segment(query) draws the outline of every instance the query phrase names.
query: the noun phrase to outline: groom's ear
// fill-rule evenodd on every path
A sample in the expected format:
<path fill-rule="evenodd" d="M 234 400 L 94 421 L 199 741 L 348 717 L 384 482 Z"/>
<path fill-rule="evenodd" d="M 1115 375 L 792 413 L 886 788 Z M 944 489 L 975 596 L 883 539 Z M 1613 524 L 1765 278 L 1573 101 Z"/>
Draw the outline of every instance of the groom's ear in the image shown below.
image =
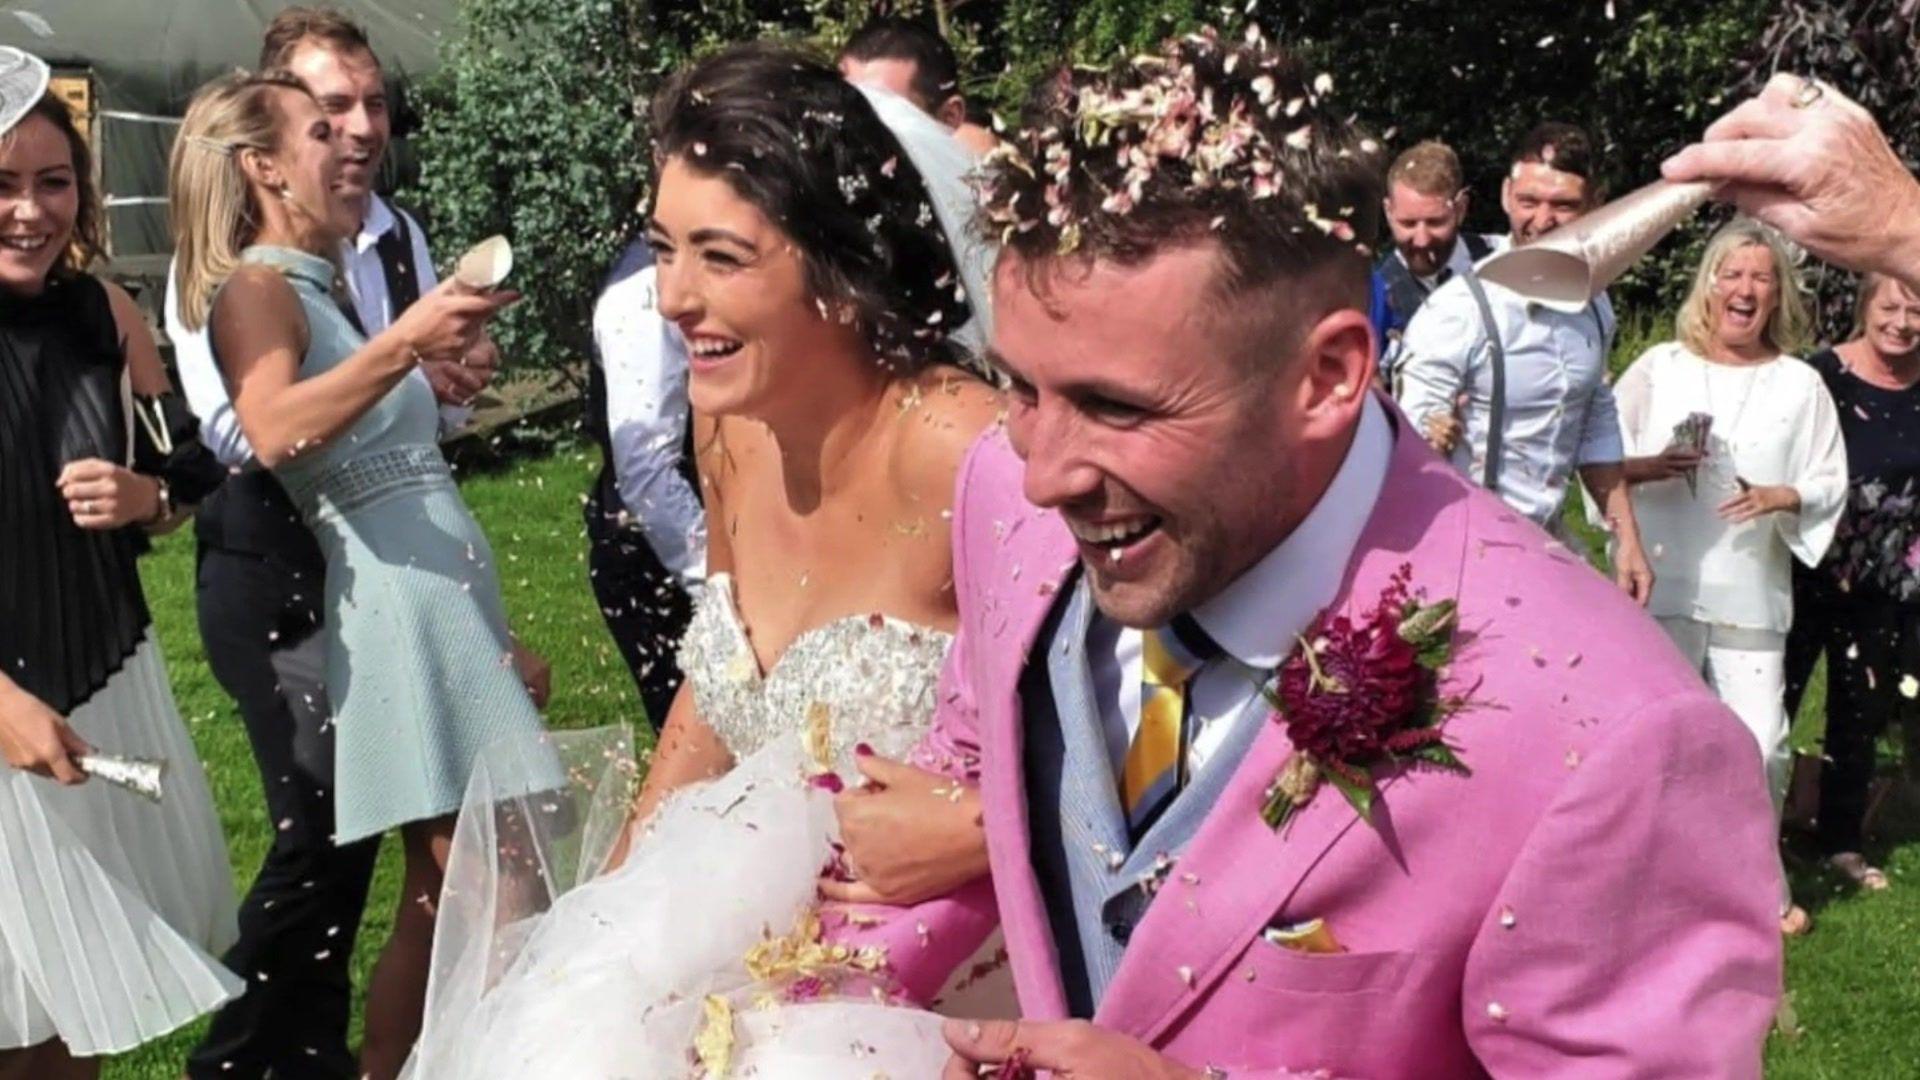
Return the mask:
<path fill-rule="evenodd" d="M 1373 326 L 1366 314 L 1350 307 L 1338 307 L 1323 314 L 1302 333 L 1294 361 L 1300 367 L 1294 402 L 1300 413 L 1303 431 L 1309 437 L 1335 437 L 1356 423 L 1374 379 L 1376 349 Z"/>

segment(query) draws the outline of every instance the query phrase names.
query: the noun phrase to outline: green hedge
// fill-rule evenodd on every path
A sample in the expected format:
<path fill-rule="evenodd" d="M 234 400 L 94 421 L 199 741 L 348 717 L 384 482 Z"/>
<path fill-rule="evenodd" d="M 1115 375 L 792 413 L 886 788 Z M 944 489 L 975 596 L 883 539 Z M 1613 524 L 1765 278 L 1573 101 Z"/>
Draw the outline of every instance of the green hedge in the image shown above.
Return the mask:
<path fill-rule="evenodd" d="M 423 179 L 415 195 L 446 247 L 505 231 L 521 255 L 515 283 L 530 297 L 501 330 L 511 356 L 519 362 L 555 362 L 583 352 L 595 286 L 623 242 L 638 230 L 649 168 L 642 116 L 648 90 L 677 65 L 731 41 L 777 35 L 831 50 L 876 10 L 926 17 L 948 28 L 968 73 L 963 85 L 980 108 L 1011 118 L 1032 79 L 1064 60 L 1093 65 L 1207 22 L 1237 33 L 1245 5 L 1172 0 L 875 0 L 775 2 L 762 0 L 466 0 L 464 33 L 448 45 L 448 64 L 426 89 L 419 149 Z M 1911 0 L 1593 0 L 1549 6 L 1510 0 L 1325 0 L 1258 6 L 1254 14 L 1271 35 L 1302 50 L 1331 73 L 1358 117 L 1395 148 L 1432 136 L 1457 147 L 1474 183 L 1476 228 L 1505 230 L 1496 196 L 1507 147 L 1534 122 L 1556 118 L 1586 125 L 1601 144 L 1603 185 L 1618 193 L 1657 177 L 1658 163 L 1779 64 L 1806 66 L 1901 118 L 1895 132 L 1910 152 L 1920 145 L 1920 105 L 1915 105 Z M 1702 237 L 1717 219 L 1709 214 L 1623 280 L 1616 295 L 1627 308 L 1672 309 L 1685 289 Z"/>

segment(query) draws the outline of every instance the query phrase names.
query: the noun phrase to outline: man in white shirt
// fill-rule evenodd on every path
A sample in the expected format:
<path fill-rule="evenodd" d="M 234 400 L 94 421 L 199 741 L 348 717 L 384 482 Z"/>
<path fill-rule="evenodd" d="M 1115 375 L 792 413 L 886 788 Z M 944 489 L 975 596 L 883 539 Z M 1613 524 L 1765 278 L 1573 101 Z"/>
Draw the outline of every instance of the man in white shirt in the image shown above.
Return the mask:
<path fill-rule="evenodd" d="M 1615 329 L 1614 314 L 1604 293 L 1576 315 L 1553 311 L 1467 273 L 1437 288 L 1414 316 L 1403 337 L 1397 376 L 1399 403 L 1441 453 L 1536 524 L 1556 534 L 1568 483 L 1576 471 L 1616 537 L 1615 575 L 1620 586 L 1644 604 L 1651 594 L 1653 575 L 1643 551 L 1624 480 L 1623 453 L 1613 396 L 1607 381 L 1607 359 Z M 1510 219 L 1512 244 L 1523 245 L 1587 213 L 1596 203 L 1589 136 L 1569 124 L 1547 123 L 1534 128 L 1518 145 L 1502 188 L 1502 204 Z"/>
<path fill-rule="evenodd" d="M 659 729 L 681 680 L 675 654 L 691 613 L 691 601 L 705 577 L 706 521 L 694 474 L 690 442 L 691 417 L 687 395 L 688 370 L 684 342 L 658 313 L 653 256 L 644 241 L 634 240 L 616 264 L 594 308 L 595 365 L 590 373 L 587 413 L 590 431 L 603 450 L 603 465 L 583 508 L 590 543 L 589 575 L 601 612 L 634 678 L 651 723 Z"/>
<path fill-rule="evenodd" d="M 211 669 L 239 707 L 261 775 L 274 841 L 240 910 L 240 939 L 222 959 L 249 983 L 249 992 L 219 1012 L 185 1067 L 190 1078 L 351 1077 L 359 1073 L 347 1041 L 350 960 L 378 849 L 377 839 L 337 848 L 333 843 L 332 737 L 324 685 L 320 603 L 325 567 L 317 545 L 273 475 L 255 464 L 204 331 L 188 332 L 179 323 L 170 285 L 165 317 L 187 399 L 201 421 L 201 437 L 232 473 L 197 514 L 199 623 Z M 383 75 L 363 30 L 335 10 L 293 7 L 276 16 L 263 41 L 261 68 L 288 68 L 313 90 L 348 155 L 339 182 L 364 208 L 361 229 L 339 252 L 351 304 L 342 307 L 371 336 L 437 282 L 424 234 L 417 223 L 373 193 L 372 186 L 391 136 Z M 408 377 L 426 380 L 443 404 L 443 423 L 464 423 L 466 402 L 488 382 L 498 357 L 485 340 L 459 364 L 423 367 Z"/>

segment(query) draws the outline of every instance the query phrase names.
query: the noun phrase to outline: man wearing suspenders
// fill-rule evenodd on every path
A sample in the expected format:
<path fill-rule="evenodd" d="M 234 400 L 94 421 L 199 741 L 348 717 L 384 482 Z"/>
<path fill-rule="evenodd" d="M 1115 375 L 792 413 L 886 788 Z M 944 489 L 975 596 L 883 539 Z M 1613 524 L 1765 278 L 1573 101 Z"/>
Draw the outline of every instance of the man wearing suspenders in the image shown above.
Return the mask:
<path fill-rule="evenodd" d="M 204 332 L 185 332 L 171 299 L 164 312 L 188 400 L 202 421 L 203 439 L 233 472 L 197 514 L 199 622 L 210 668 L 239 707 L 261 775 L 274 840 L 240 911 L 240 938 L 223 960 L 249 984 L 247 993 L 220 1011 L 185 1069 L 192 1079 L 343 1078 L 358 1075 L 347 1042 L 350 961 L 378 850 L 377 838 L 342 847 L 333 845 L 333 738 L 322 678 L 324 652 L 320 606 L 325 567 L 321 552 L 279 482 L 253 460 Z M 309 84 L 347 153 L 340 183 L 365 199 L 361 229 L 339 252 L 346 289 L 342 309 L 371 336 L 438 282 L 419 224 L 371 191 L 391 133 L 381 68 L 362 30 L 337 11 L 296 7 L 280 12 L 264 38 L 260 67 L 286 67 Z M 492 344 L 483 339 L 462 363 L 421 368 L 408 377 L 425 379 L 441 401 L 443 427 L 464 423 L 469 410 L 458 408 L 487 383 L 498 360 Z"/>
<path fill-rule="evenodd" d="M 1454 464 L 1550 533 L 1564 536 L 1559 519 L 1567 487 L 1575 470 L 1615 535 L 1614 573 L 1619 584 L 1644 605 L 1651 593 L 1653 576 L 1641 544 L 1622 470 L 1623 448 L 1614 399 L 1607 381 L 1607 359 L 1615 329 L 1614 313 L 1604 293 L 1578 314 L 1565 314 L 1537 305 L 1468 271 L 1436 289 L 1413 317 L 1401 341 L 1397 396 L 1403 409 Z M 1547 123 L 1534 128 L 1518 145 L 1502 188 L 1502 204 L 1510 219 L 1512 244 L 1524 244 L 1585 214 L 1596 205 L 1590 137 L 1571 124 Z"/>

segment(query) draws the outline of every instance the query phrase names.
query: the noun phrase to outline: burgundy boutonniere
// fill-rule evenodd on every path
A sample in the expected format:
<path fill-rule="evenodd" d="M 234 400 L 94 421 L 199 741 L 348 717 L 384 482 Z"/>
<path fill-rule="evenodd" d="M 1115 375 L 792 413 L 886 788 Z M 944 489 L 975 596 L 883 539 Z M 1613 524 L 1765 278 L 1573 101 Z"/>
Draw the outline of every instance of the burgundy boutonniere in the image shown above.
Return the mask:
<path fill-rule="evenodd" d="M 1443 697 L 1439 690 L 1440 673 L 1452 657 L 1458 605 L 1451 599 L 1430 603 L 1410 591 L 1411 567 L 1403 565 L 1391 578 L 1375 607 L 1358 619 L 1322 612 L 1264 689 L 1295 749 L 1268 790 L 1261 817 L 1276 830 L 1314 798 L 1323 780 L 1330 781 L 1369 824 L 1379 768 L 1413 761 L 1463 775 L 1470 773 L 1439 730 L 1443 722 L 1466 703 L 1464 697 Z"/>

